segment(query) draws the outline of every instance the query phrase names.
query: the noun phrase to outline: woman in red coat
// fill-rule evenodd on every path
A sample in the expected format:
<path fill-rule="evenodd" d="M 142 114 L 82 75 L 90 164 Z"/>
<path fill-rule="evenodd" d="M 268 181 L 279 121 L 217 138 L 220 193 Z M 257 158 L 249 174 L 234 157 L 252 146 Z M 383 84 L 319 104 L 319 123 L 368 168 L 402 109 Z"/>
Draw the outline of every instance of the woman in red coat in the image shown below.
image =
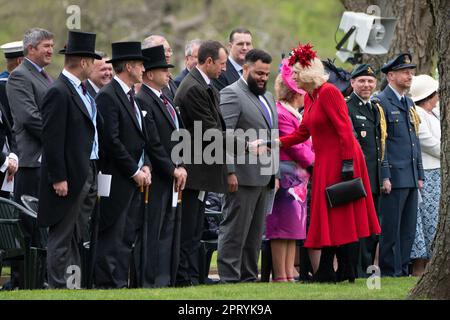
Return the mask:
<path fill-rule="evenodd" d="M 300 45 L 291 54 L 290 63 L 293 67 L 293 77 L 297 84 L 308 93 L 305 97 L 305 113 L 302 123 L 298 129 L 290 135 L 280 138 L 281 148 L 287 148 L 296 144 L 301 143 L 312 137 L 316 157 L 314 167 L 312 185 L 311 218 L 306 240 L 305 247 L 314 248 L 322 248 L 321 262 L 316 277 L 317 281 L 335 281 L 333 262 L 334 255 L 338 252 L 339 273 L 344 276 L 340 280 L 354 280 L 350 250 L 361 239 L 381 232 L 373 202 L 372 197 L 365 197 L 337 207 L 329 208 L 326 197 L 325 188 L 341 181 L 355 177 L 361 177 L 367 194 L 371 195 L 370 184 L 363 154 L 359 145 L 353 134 L 352 127 L 344 98 L 336 87 L 328 83 L 322 63 L 309 44 L 304 46 Z"/>

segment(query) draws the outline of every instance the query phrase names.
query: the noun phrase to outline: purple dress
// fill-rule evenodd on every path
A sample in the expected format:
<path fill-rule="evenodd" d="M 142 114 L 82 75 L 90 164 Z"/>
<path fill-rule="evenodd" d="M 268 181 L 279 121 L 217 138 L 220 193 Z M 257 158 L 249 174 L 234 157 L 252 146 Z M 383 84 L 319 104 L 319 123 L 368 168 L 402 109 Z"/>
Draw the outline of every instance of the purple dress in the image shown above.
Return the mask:
<path fill-rule="evenodd" d="M 280 188 L 276 195 L 272 213 L 266 217 L 266 239 L 279 239 L 300 240 L 306 238 L 306 190 L 309 178 L 309 174 L 303 169 L 313 164 L 314 160 L 314 155 L 311 140 L 307 140 L 305 143 L 299 144 L 286 149 L 280 149 L 280 169 L 281 173 Z M 280 137 L 290 134 L 298 128 L 300 124 L 300 120 L 291 112 L 277 101 L 277 106 Z"/>

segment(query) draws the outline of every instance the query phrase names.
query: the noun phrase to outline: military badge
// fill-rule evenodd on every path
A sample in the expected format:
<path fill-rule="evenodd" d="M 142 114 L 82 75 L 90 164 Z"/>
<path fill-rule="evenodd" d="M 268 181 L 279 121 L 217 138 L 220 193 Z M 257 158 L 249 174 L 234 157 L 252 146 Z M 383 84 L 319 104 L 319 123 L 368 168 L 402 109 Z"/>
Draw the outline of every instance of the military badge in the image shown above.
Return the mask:
<path fill-rule="evenodd" d="M 404 63 L 408 64 L 412 63 L 411 62 L 408 56 L 405 56 L 404 61 Z"/>
<path fill-rule="evenodd" d="M 367 136 L 367 131 L 361 131 L 360 134 L 361 137 L 364 138 Z"/>
<path fill-rule="evenodd" d="M 368 73 L 370 74 L 374 74 L 374 72 L 370 66 L 369 66 L 367 70 Z"/>

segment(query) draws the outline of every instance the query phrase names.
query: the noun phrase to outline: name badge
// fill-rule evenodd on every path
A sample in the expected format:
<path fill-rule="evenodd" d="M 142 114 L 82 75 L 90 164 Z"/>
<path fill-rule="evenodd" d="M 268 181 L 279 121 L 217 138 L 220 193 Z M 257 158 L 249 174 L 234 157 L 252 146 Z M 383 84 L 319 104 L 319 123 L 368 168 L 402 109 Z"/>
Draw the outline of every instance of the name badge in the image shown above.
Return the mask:
<path fill-rule="evenodd" d="M 356 119 L 362 120 L 366 120 L 368 119 L 364 116 L 356 115 Z"/>
<path fill-rule="evenodd" d="M 399 115 L 400 113 L 400 111 L 391 111 L 391 114 L 394 115 Z"/>

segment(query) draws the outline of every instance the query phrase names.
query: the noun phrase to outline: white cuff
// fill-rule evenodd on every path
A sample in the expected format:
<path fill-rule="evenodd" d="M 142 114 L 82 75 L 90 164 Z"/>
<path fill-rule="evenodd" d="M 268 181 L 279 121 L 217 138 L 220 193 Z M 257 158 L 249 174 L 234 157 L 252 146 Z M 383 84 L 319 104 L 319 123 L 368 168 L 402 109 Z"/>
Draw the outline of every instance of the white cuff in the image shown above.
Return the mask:
<path fill-rule="evenodd" d="M 133 178 L 140 172 L 140 169 L 138 169 L 135 174 L 130 177 Z"/>

